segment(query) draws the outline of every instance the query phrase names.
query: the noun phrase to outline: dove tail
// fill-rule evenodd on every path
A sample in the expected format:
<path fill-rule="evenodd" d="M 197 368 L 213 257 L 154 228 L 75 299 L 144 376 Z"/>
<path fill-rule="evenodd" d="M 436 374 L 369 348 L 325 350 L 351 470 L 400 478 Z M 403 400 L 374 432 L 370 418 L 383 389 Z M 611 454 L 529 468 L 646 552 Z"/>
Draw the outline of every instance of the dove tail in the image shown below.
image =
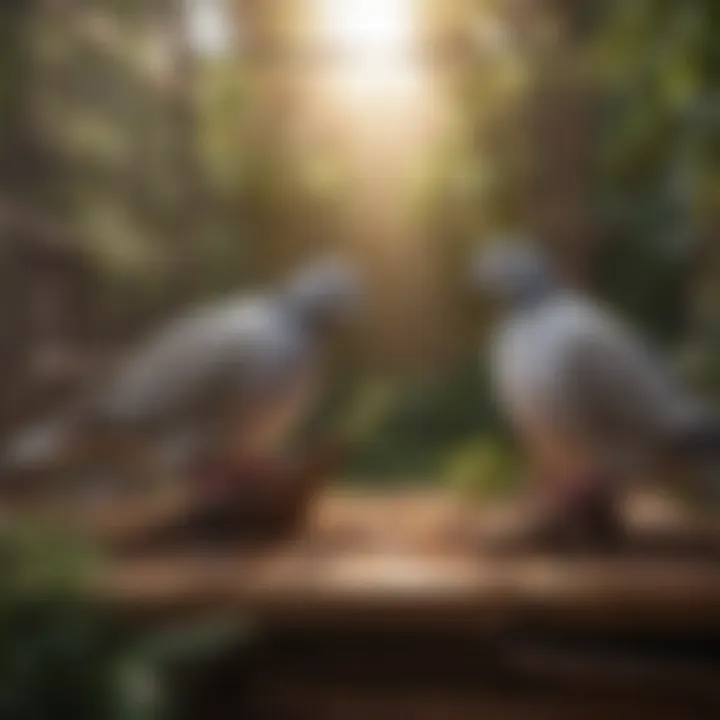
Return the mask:
<path fill-rule="evenodd" d="M 707 415 L 689 424 L 686 423 L 673 434 L 672 447 L 682 457 L 687 459 L 694 470 L 693 475 L 694 479 L 692 483 L 701 496 L 714 503 L 720 499 L 720 417 Z"/>
<path fill-rule="evenodd" d="M 73 442 L 81 427 L 81 415 L 75 407 L 22 428 L 7 438 L 0 449 L 0 484 L 6 484 L 21 474 L 37 472 L 53 464 Z"/>
<path fill-rule="evenodd" d="M 679 429 L 674 435 L 674 446 L 686 455 L 701 459 L 705 458 L 720 461 L 720 417 L 712 417 Z"/>

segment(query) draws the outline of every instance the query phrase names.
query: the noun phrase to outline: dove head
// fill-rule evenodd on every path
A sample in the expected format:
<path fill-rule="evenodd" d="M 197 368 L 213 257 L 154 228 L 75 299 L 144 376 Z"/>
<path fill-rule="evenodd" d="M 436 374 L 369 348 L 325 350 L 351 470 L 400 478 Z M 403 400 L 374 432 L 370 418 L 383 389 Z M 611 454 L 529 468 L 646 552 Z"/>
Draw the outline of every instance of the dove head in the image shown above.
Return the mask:
<path fill-rule="evenodd" d="M 291 279 L 287 287 L 286 296 L 294 313 L 305 323 L 316 331 L 330 333 L 349 323 L 357 311 L 361 295 L 361 284 L 359 275 L 354 265 L 337 258 L 326 258 L 299 270 Z"/>
<path fill-rule="evenodd" d="M 507 309 L 511 310 L 532 307 L 554 293 L 560 286 L 557 276 L 544 254 L 538 248 L 527 242 L 510 241 L 497 243 L 480 251 L 475 259 L 472 270 L 474 287 L 492 301 Z"/>

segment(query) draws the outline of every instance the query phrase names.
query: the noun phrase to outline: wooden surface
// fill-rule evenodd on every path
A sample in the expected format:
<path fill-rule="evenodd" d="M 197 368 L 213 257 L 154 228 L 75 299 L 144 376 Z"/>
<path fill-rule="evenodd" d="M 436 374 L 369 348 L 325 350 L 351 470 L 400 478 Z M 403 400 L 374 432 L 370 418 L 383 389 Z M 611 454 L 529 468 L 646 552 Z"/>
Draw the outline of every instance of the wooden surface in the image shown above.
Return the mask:
<path fill-rule="evenodd" d="M 509 719 L 696 718 L 716 717 L 720 706 L 720 521 L 690 516 L 671 503 L 647 496 L 634 497 L 626 509 L 631 536 L 627 551 L 612 557 L 579 558 L 541 557 L 492 558 L 475 538 L 475 530 L 509 521 L 507 509 L 473 506 L 433 492 L 326 493 L 314 509 L 302 537 L 261 551 L 227 547 L 223 552 L 190 548 L 116 555 L 96 579 L 96 598 L 126 613 L 132 620 L 151 623 L 216 615 L 249 616 L 262 630 L 209 666 L 191 667 L 176 681 L 190 719 L 251 717 L 272 720 L 468 720 L 480 717 Z M 109 548 L 175 516 L 185 508 L 188 500 L 173 493 L 150 500 L 101 502 L 90 507 L 44 507 L 45 517 L 101 539 Z"/>
<path fill-rule="evenodd" d="M 362 624 L 419 627 L 509 628 L 535 626 L 659 629 L 665 631 L 720 630 L 720 524 L 715 519 L 698 521 L 670 505 L 647 497 L 634 500 L 627 512 L 635 546 L 655 546 L 655 554 L 629 552 L 611 557 L 579 558 L 541 557 L 491 558 L 462 531 L 497 519 L 501 514 L 493 510 L 473 510 L 450 498 L 431 493 L 357 495 L 336 493 L 326 495 L 315 509 L 303 537 L 277 547 L 254 551 L 228 548 L 222 552 L 194 550 L 150 553 L 115 559 L 97 580 L 97 598 L 130 612 L 151 616 L 218 612 L 249 613 L 266 622 L 297 626 Z M 86 514 L 94 533 L 116 536 L 133 532 L 177 510 L 178 502 L 163 501 L 156 505 L 113 506 L 108 513 Z"/>

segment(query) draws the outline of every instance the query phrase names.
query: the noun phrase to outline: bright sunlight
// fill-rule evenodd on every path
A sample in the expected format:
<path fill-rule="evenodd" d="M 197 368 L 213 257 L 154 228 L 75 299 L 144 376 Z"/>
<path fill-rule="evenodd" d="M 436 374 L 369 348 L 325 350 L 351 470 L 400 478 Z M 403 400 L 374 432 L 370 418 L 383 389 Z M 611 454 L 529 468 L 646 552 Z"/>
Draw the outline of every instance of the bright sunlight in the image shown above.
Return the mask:
<path fill-rule="evenodd" d="M 361 57 L 365 58 L 401 54 L 409 49 L 414 39 L 415 31 L 415 23 L 414 0 L 316 0 L 317 6 L 316 15 L 323 39 L 340 53 L 357 58 Z"/>

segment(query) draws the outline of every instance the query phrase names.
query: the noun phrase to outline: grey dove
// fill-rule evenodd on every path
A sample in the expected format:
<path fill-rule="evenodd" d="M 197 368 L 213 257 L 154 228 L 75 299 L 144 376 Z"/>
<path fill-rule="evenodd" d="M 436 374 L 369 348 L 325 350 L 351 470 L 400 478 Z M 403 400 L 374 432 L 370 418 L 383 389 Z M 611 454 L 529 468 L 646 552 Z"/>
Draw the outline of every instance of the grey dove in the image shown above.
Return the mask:
<path fill-rule="evenodd" d="M 309 411 L 322 389 L 327 347 L 332 333 L 351 318 L 360 296 L 360 279 L 353 266 L 332 257 L 304 266 L 274 292 L 242 294 L 196 310 L 171 322 L 138 347 L 102 387 L 89 389 L 86 396 L 61 413 L 20 432 L 7 442 L 1 465 L 11 474 L 50 466 L 103 431 L 131 447 L 146 448 L 160 465 L 175 472 L 185 471 L 208 454 L 238 457 L 246 453 L 266 452 L 280 447 L 300 418 Z"/>
<path fill-rule="evenodd" d="M 591 519 L 607 529 L 617 521 L 612 509 L 623 478 L 645 468 L 665 451 L 696 458 L 708 475 L 720 469 L 720 427 L 713 413 L 689 393 L 647 341 L 634 332 L 607 306 L 566 286 L 539 247 L 522 239 L 496 243 L 478 253 L 473 270 L 475 287 L 499 305 L 500 317 L 490 347 L 492 381 L 499 407 L 509 421 L 545 484 L 539 494 L 554 505 L 558 516 L 572 521 L 592 534 Z"/>

